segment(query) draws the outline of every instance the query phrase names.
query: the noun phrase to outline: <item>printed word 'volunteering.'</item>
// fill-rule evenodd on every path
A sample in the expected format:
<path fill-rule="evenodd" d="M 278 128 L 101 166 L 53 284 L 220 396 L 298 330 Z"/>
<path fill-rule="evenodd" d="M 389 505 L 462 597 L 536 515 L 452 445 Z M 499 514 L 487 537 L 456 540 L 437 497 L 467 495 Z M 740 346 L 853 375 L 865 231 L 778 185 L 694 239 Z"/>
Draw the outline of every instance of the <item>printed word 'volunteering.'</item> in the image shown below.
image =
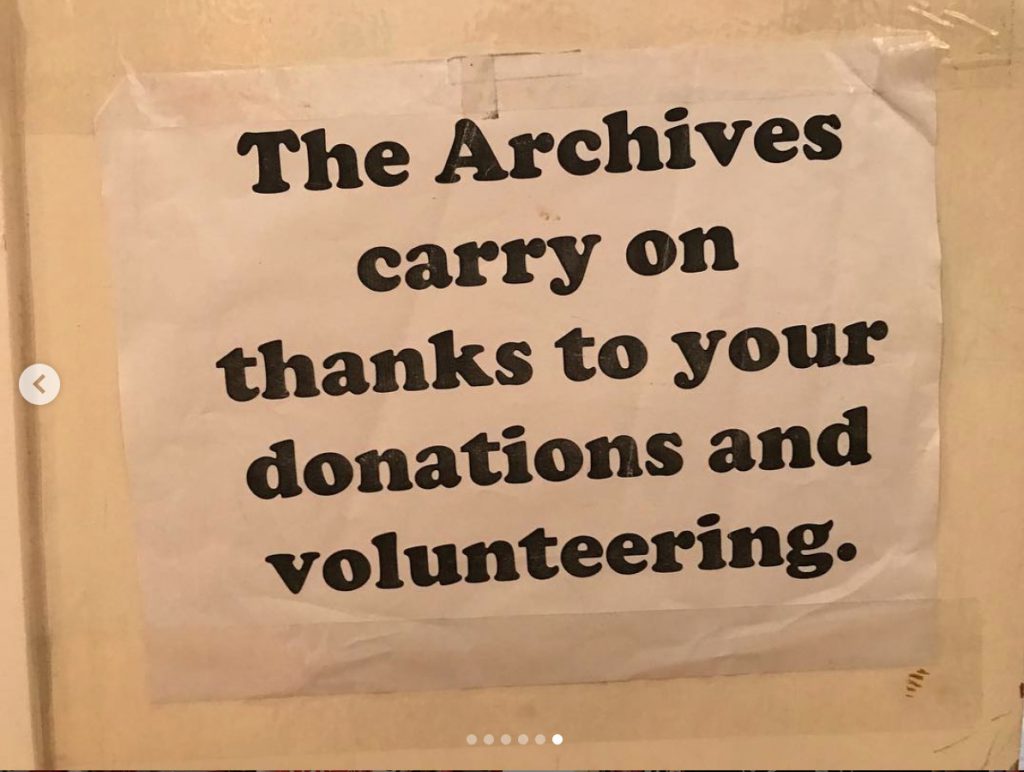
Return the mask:
<path fill-rule="evenodd" d="M 472 543 L 460 550 L 455 544 L 400 546 L 396 532 L 381 533 L 369 540 L 373 550 L 341 549 L 321 559 L 319 552 L 269 554 L 266 558 L 290 592 L 297 595 L 305 586 L 312 570 L 317 563 L 324 582 L 333 591 L 350 592 L 371 585 L 384 590 L 404 588 L 408 579 L 416 587 L 446 586 L 462 582 L 473 583 L 518 581 L 525 576 L 535 580 L 550 580 L 561 573 L 576 578 L 589 578 L 607 569 L 623 576 L 649 571 L 656 573 L 678 573 L 686 567 L 707 570 L 784 567 L 787 575 L 796 579 L 816 578 L 829 572 L 837 559 L 845 563 L 854 559 L 858 551 L 851 542 L 837 545 L 834 555 L 825 550 L 834 522 L 798 524 L 783 535 L 774 526 L 742 527 L 727 532 L 718 527 L 720 516 L 711 512 L 696 519 L 697 530 L 666 531 L 647 538 L 635 533 L 621 533 L 606 541 L 587 535 L 574 535 L 563 543 L 539 526 L 513 544 L 505 540 Z"/>

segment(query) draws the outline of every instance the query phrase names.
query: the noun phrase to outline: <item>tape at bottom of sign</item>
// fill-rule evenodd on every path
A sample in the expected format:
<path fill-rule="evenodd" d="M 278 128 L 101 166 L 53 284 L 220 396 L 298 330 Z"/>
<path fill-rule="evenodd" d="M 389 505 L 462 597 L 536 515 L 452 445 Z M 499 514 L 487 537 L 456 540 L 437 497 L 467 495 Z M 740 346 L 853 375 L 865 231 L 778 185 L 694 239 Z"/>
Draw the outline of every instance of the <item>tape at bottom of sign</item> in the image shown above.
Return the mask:
<path fill-rule="evenodd" d="M 171 700 L 349 692 L 398 692 L 527 684 L 548 684 L 816 670 L 899 667 L 927 663 L 935 658 L 937 616 L 935 601 L 898 601 L 686 610 L 393 621 L 305 625 L 195 629 L 153 628 L 148 643 L 153 657 L 152 686 L 158 699 Z M 472 652 L 472 657 L 461 660 L 458 652 Z"/>

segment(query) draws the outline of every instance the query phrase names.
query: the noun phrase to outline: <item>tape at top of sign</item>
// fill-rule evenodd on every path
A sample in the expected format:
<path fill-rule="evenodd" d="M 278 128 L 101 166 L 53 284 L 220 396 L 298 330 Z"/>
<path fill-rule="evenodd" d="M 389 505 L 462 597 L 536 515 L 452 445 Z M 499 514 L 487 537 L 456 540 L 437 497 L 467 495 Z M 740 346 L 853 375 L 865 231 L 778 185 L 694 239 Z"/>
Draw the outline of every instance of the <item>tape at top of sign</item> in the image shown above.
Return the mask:
<path fill-rule="evenodd" d="M 844 35 L 835 40 L 802 39 L 785 43 L 750 42 L 739 48 L 722 43 L 683 46 L 673 49 L 641 49 L 607 52 L 582 51 L 468 56 L 428 62 L 356 62 L 343 65 L 345 76 L 331 78 L 328 66 L 177 74 L 129 73 L 109 97 L 95 120 L 98 130 L 106 132 L 138 128 L 209 126 L 241 121 L 305 121 L 365 114 L 395 115 L 467 112 L 476 116 L 493 116 L 495 110 L 556 109 L 618 103 L 660 104 L 667 102 L 696 104 L 709 99 L 758 100 L 803 94 L 833 93 L 837 87 L 853 93 L 875 91 L 895 101 L 905 101 L 901 87 L 917 83 L 924 92 L 935 89 L 935 63 L 943 44 L 927 31 L 879 37 Z M 925 105 L 898 105 L 911 119 L 935 133 Z M 613 76 L 623 65 L 637 68 L 638 77 L 627 82 Z M 770 56 L 777 65 L 771 69 L 745 67 L 743 63 Z M 713 87 L 707 76 L 714 67 Z M 817 61 L 813 68 L 806 67 L 809 59 Z"/>

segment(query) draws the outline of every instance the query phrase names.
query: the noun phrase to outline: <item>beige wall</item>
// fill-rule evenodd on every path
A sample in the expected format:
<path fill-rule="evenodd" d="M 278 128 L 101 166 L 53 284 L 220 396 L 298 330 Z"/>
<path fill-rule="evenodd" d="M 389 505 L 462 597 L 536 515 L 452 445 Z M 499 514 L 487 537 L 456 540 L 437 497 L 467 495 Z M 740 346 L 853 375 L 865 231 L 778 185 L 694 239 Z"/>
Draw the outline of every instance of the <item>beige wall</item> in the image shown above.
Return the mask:
<path fill-rule="evenodd" d="M 1024 279 L 1024 87 L 1019 64 L 989 64 L 961 73 L 947 72 L 940 97 L 939 196 L 944 265 L 943 475 L 939 543 L 941 609 L 938 650 L 921 689 L 907 696 L 908 670 L 840 671 L 616 684 L 494 689 L 457 693 L 327 697 L 153 705 L 146 694 L 131 505 L 120 438 L 114 312 L 92 120 L 103 100 L 126 71 L 185 70 L 314 62 L 354 57 L 421 58 L 478 52 L 667 45 L 687 40 L 787 33 L 838 19 L 823 2 L 655 0 L 629 3 L 606 0 L 435 2 L 298 0 L 25 0 L 20 6 L 25 32 L 25 152 L 35 352 L 62 373 L 62 396 L 37 416 L 39 513 L 45 560 L 47 644 L 39 654 L 51 662 L 43 702 L 48 708 L 47 750 L 55 767 L 343 766 L 568 767 L 828 766 L 1009 767 L 1018 750 L 1023 619 L 1020 606 L 1024 432 L 1024 305 L 1017 295 Z M 468 731 L 564 733 L 563 747 L 466 748 Z M 877 3 L 842 3 L 843 24 L 858 22 L 854 9 Z"/>
<path fill-rule="evenodd" d="M 38 549 L 29 494 L 30 486 L 28 440 L 30 435 L 29 412 L 17 393 L 16 378 L 28 359 L 31 341 L 27 331 L 25 240 L 18 76 L 20 39 L 14 3 L 0 4 L 0 467 L 0 716 L 0 763 L 14 768 L 34 766 L 40 725 L 37 716 L 37 668 L 30 661 L 30 652 L 44 652 L 36 632 L 41 622 L 42 604 L 34 574 L 38 561 L 31 558 Z"/>

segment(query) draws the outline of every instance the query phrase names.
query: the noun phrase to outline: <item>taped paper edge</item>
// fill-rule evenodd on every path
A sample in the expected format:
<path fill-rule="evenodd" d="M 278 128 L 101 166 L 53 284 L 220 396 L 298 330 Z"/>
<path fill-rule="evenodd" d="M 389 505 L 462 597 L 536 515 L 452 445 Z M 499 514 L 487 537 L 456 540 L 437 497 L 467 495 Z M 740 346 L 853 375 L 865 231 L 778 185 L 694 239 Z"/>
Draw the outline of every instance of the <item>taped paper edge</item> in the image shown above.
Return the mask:
<path fill-rule="evenodd" d="M 787 95 L 835 93 L 835 74 L 842 73 L 849 93 L 874 91 L 890 99 L 896 84 L 891 80 L 893 71 L 910 71 L 923 89 L 934 89 L 934 69 L 944 44 L 929 32 L 892 30 L 890 35 L 844 35 L 832 40 L 782 38 L 738 46 L 734 43 L 688 44 L 671 48 L 486 55 L 422 61 L 369 60 L 333 65 L 139 75 L 130 69 L 102 106 L 94 122 L 99 133 L 126 130 L 210 126 L 249 121 L 309 121 L 367 113 L 346 89 L 346 83 L 357 83 L 359 93 L 374 92 L 374 114 L 417 114 L 437 112 L 493 117 L 503 110 L 548 109 L 554 105 L 519 105 L 514 91 L 501 87 L 545 77 L 568 84 L 594 77 L 596 54 L 613 60 L 647 58 L 654 52 L 677 56 L 682 77 L 672 85 L 673 99 L 696 103 L 711 98 L 718 100 L 761 100 Z M 758 56 L 786 54 L 810 60 L 789 73 L 804 80 L 782 84 L 759 81 Z M 704 92 L 700 81 L 701 61 L 731 51 L 735 60 L 749 66 L 717 70 L 714 94 Z M 571 103 L 566 102 L 566 89 L 560 89 L 562 107 L 591 106 L 586 89 L 572 89 Z M 659 100 L 658 93 L 646 93 L 636 84 L 630 84 L 629 98 L 635 104 Z M 327 70 L 336 73 L 337 88 L 326 94 L 313 88 Z M 381 77 L 384 69 L 390 84 L 402 83 L 400 91 L 370 89 L 366 81 Z M 884 61 L 894 62 L 894 67 L 879 66 Z"/>

